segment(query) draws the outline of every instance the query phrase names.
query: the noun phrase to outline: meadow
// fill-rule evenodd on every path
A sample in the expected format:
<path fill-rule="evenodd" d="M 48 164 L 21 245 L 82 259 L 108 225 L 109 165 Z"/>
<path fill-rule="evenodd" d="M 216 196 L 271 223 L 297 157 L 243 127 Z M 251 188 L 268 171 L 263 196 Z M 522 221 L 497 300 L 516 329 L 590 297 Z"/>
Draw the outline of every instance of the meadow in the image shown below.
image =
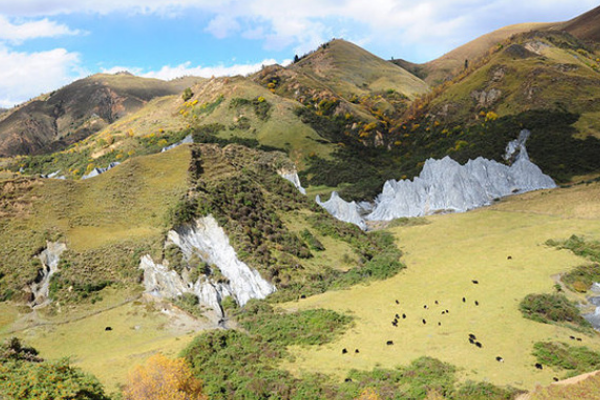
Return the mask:
<path fill-rule="evenodd" d="M 340 291 L 334 291 L 283 305 L 288 310 L 319 308 L 331 309 L 355 317 L 355 325 L 338 340 L 318 349 L 295 347 L 293 362 L 286 361 L 284 366 L 295 373 L 317 371 L 336 375 L 342 380 L 351 369 L 369 370 L 375 367 L 391 368 L 407 364 L 423 354 L 456 365 L 463 380 L 484 381 L 531 390 L 537 383 L 546 384 L 564 376 L 564 371 L 555 371 L 549 368 L 536 369 L 533 344 L 540 341 L 569 342 L 571 334 L 582 337 L 582 344 L 594 350 L 600 349 L 600 337 L 593 333 L 578 333 L 565 327 L 542 324 L 525 319 L 517 306 L 528 293 L 554 293 L 557 275 L 587 262 L 568 251 L 554 249 L 543 244 L 549 239 L 566 239 L 574 233 L 597 241 L 600 237 L 600 220 L 597 211 L 600 186 L 595 184 L 551 191 L 542 191 L 509 198 L 492 207 L 461 214 L 438 215 L 427 217 L 430 224 L 390 228 L 404 254 L 405 270 L 390 279 Z M 483 347 L 475 346 L 468 341 L 472 332 Z M 396 314 L 406 314 L 406 319 L 400 318 L 396 328 L 392 324 Z M 584 299 L 569 293 L 571 300 Z M 349 349 L 349 354 L 341 354 L 344 348 Z M 503 362 L 498 362 L 495 357 L 502 357 Z"/>

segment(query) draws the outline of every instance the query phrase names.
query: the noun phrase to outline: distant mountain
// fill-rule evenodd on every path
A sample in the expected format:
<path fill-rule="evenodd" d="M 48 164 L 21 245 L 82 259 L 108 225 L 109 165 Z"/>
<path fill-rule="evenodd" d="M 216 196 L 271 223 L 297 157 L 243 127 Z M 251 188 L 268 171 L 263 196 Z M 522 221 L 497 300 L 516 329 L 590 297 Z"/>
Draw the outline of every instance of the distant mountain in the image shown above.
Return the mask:
<path fill-rule="evenodd" d="M 564 23 L 558 24 L 553 28 L 567 32 L 580 39 L 586 41 L 600 42 L 600 7 L 596 7 L 596 8 L 575 18 Z"/>
<path fill-rule="evenodd" d="M 479 37 L 451 51 L 436 59 L 423 64 L 412 66 L 422 71 L 423 79 L 431 85 L 439 84 L 448 78 L 460 72 L 465 68 L 465 64 L 476 62 L 480 58 L 484 56 L 490 49 L 514 35 L 525 32 L 547 28 L 553 25 L 546 23 L 525 23 L 504 27 Z"/>
<path fill-rule="evenodd" d="M 0 118 L 0 156 L 8 156 L 20 154 L 34 154 L 54 151 L 81 140 L 147 104 L 151 100 L 156 97 L 179 93 L 192 82 L 191 78 L 181 79 L 170 82 L 137 77 L 127 73 L 120 73 L 114 75 L 98 74 L 74 82 L 49 94 L 38 97 L 3 114 Z"/>

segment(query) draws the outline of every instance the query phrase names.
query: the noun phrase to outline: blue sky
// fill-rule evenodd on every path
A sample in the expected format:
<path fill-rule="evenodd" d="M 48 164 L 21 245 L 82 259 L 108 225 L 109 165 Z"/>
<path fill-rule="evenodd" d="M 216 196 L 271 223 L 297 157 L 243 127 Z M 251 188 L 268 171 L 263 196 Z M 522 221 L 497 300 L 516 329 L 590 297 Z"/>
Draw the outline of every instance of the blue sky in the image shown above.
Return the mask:
<path fill-rule="evenodd" d="M 416 62 L 429 61 L 485 33 L 507 25 L 524 22 L 547 22 L 568 20 L 599 5 L 595 0 L 485 0 L 300 0 L 29 0 L 0 0 L 0 107 L 9 107 L 93 73 L 126 70 L 142 76 L 170 79 L 184 75 L 215 76 L 251 73 L 265 64 L 282 63 L 311 50 L 334 37 L 347 39 L 383 58 L 402 58 Z"/>

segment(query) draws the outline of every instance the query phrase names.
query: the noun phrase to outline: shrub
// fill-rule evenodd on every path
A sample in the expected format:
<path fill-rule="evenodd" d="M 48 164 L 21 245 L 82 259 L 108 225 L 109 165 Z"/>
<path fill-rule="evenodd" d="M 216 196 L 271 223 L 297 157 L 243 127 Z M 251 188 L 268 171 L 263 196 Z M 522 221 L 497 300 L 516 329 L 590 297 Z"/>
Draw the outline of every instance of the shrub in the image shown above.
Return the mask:
<path fill-rule="evenodd" d="M 539 363 L 546 365 L 568 370 L 570 371 L 569 375 L 572 376 L 600 369 L 600 353 L 591 350 L 583 346 L 574 347 L 564 343 L 552 342 L 536 342 L 534 346 L 533 354 Z"/>
<path fill-rule="evenodd" d="M 149 358 L 144 365 L 137 366 L 134 370 L 129 373 L 126 385 L 123 391 L 125 400 L 144 400 L 148 399 L 159 400 L 207 400 L 208 398 L 203 392 L 202 382 L 193 376 L 189 367 L 184 359 L 169 359 L 161 354 L 157 354 Z"/>
<path fill-rule="evenodd" d="M 585 292 L 590 289 L 594 282 L 600 282 L 600 264 L 596 263 L 595 264 L 579 266 L 561 276 L 561 280 L 572 290 L 579 292 Z"/>
<path fill-rule="evenodd" d="M 38 357 L 35 349 L 21 345 L 18 339 L 14 338 L 0 346 L 0 397 L 9 399 L 34 400 L 110 400 L 105 396 L 102 386 L 95 377 L 85 374 L 79 369 L 70 366 L 68 360 L 64 359 L 54 362 L 47 362 Z"/>
<path fill-rule="evenodd" d="M 188 88 L 185 88 L 182 94 L 182 97 L 183 101 L 187 101 L 191 99 L 192 98 L 194 94 L 191 89 L 192 88 L 186 87 Z"/>
<path fill-rule="evenodd" d="M 564 294 L 529 294 L 520 303 L 519 308 L 524 316 L 535 321 L 544 323 L 561 322 L 566 322 L 585 327 L 589 327 L 589 323 L 581 316 L 578 309 L 575 304 L 568 300 Z"/>

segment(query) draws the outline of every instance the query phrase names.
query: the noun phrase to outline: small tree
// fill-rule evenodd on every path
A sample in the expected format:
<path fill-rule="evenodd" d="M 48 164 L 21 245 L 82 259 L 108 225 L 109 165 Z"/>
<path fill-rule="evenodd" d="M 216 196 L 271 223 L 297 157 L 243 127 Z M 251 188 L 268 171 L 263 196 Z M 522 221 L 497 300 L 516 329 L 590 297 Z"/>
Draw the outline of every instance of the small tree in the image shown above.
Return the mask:
<path fill-rule="evenodd" d="M 188 87 L 183 91 L 182 98 L 185 102 L 186 101 L 190 100 L 193 96 L 194 94 L 190 88 Z"/>
<path fill-rule="evenodd" d="M 159 400 L 208 400 L 208 397 L 202 393 L 202 382 L 194 377 L 189 367 L 184 359 L 169 359 L 161 354 L 157 354 L 149 358 L 144 365 L 137 366 L 129 373 L 127 383 L 123 391 L 124 398 L 127 400 L 144 400 L 148 399 Z"/>

